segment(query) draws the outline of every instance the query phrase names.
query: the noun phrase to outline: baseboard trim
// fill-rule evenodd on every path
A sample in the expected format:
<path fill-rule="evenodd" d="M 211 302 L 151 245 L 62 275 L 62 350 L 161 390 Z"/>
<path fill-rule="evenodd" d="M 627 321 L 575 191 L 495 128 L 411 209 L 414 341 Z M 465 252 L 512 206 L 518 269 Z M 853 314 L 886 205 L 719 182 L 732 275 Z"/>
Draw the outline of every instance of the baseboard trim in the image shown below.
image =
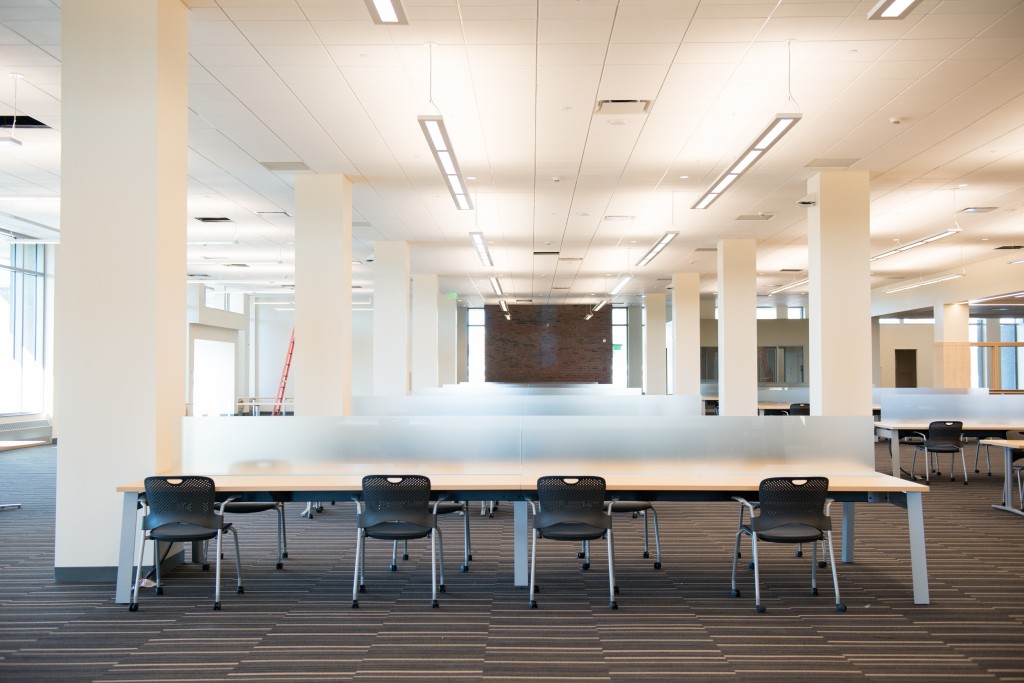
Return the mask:
<path fill-rule="evenodd" d="M 100 566 L 98 567 L 54 567 L 54 583 L 108 583 L 112 584 L 116 582 L 117 576 L 117 566 Z M 183 550 L 166 558 L 163 562 L 162 574 L 167 572 L 184 563 L 185 554 Z M 152 565 L 145 565 L 143 569 L 143 577 L 153 569 Z"/>

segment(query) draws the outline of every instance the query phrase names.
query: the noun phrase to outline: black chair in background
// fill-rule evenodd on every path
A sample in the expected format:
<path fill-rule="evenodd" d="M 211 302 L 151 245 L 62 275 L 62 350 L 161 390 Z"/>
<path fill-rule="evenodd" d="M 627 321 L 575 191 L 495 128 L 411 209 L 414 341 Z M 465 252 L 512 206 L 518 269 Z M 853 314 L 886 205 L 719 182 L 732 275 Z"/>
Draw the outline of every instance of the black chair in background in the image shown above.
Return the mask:
<path fill-rule="evenodd" d="M 789 410 L 789 415 L 793 415 L 810 416 L 810 403 L 791 403 Z"/>
<path fill-rule="evenodd" d="M 222 507 L 222 512 L 228 514 L 247 514 L 271 511 L 275 511 L 277 515 L 277 535 L 278 555 L 276 569 L 283 569 L 283 559 L 288 557 L 285 518 L 285 510 L 283 501 L 265 502 L 254 502 L 233 501 L 225 503 Z"/>
<path fill-rule="evenodd" d="M 467 501 L 448 501 L 441 500 L 430 502 L 435 514 L 440 517 L 451 514 L 461 513 L 463 517 L 464 553 L 463 563 L 460 567 L 460 572 L 469 572 L 469 563 L 473 560 L 469 520 L 469 507 Z M 394 543 L 391 571 L 397 571 L 397 539 Z M 408 560 L 408 540 L 404 540 L 403 560 Z"/>
<path fill-rule="evenodd" d="M 656 510 L 650 501 L 606 501 L 604 505 L 606 512 L 618 514 L 631 514 L 634 519 L 643 517 L 643 556 L 646 560 L 650 557 L 649 548 L 648 514 L 653 518 L 653 525 L 656 553 L 656 560 L 653 566 L 656 570 L 662 568 L 660 549 L 660 537 L 658 527 L 658 520 Z M 585 541 L 583 551 L 579 556 L 585 560 L 583 568 L 589 569 L 589 542 Z"/>
<path fill-rule="evenodd" d="M 605 504 L 606 482 L 602 477 L 590 476 L 546 476 L 537 480 L 538 508 L 534 501 L 530 501 L 534 517 L 531 561 L 530 566 L 530 608 L 538 607 L 535 600 L 537 540 L 543 538 L 558 541 L 587 542 L 605 537 L 607 541 L 610 608 L 617 609 L 612 532 L 611 513 L 614 509 L 614 501 L 610 502 L 610 510 L 606 512 Z"/>
<path fill-rule="evenodd" d="M 915 446 L 911 464 L 911 478 L 915 480 L 914 467 L 918 451 L 925 450 L 926 482 L 930 482 L 930 473 L 933 469 L 937 475 L 941 475 L 940 464 L 937 458 L 939 454 L 950 454 L 951 458 L 950 469 L 950 481 L 954 481 L 954 456 L 958 451 L 961 456 L 964 474 L 964 485 L 968 485 L 968 478 L 965 458 L 963 453 L 962 430 L 962 421 L 934 421 L 929 423 L 928 433 L 917 432 L 923 441 Z"/>
<path fill-rule="evenodd" d="M 369 537 L 393 542 L 392 568 L 396 571 L 395 550 L 397 541 L 431 537 L 431 565 L 432 607 L 439 607 L 437 592 L 445 592 L 443 573 L 443 545 L 440 531 L 437 525 L 437 516 L 430 506 L 430 479 L 421 475 L 368 475 L 363 477 L 361 498 L 356 498 L 357 514 L 357 539 L 352 598 L 352 608 L 359 607 L 357 594 L 365 591 L 365 542 Z M 440 565 L 440 588 L 437 580 Z"/>
<path fill-rule="evenodd" d="M 215 589 L 213 610 L 221 610 L 220 593 L 222 534 L 228 530 L 234 538 L 238 593 L 243 593 L 240 556 L 237 534 L 231 523 L 224 519 L 221 507 L 216 502 L 216 491 L 213 479 L 200 476 L 155 476 L 144 479 L 146 511 L 142 521 L 143 538 L 139 546 L 135 578 L 131 587 L 130 611 L 138 611 L 138 588 L 140 583 L 145 542 L 154 541 L 154 560 L 156 579 L 156 592 L 159 596 L 163 591 L 157 542 L 174 543 L 198 543 L 216 539 L 216 551 Z"/>
<path fill-rule="evenodd" d="M 759 482 L 758 502 L 752 503 L 741 497 L 732 498 L 741 504 L 739 526 L 735 536 L 732 570 L 732 597 L 740 597 L 740 592 L 736 586 L 736 566 L 740 551 L 740 537 L 745 534 L 751 537 L 755 586 L 755 607 L 758 614 L 767 611 L 760 599 L 758 540 L 787 544 L 810 543 L 812 550 L 811 573 L 811 595 L 818 595 L 816 580 L 817 554 L 817 541 L 827 540 L 828 560 L 831 565 L 837 612 L 847 611 L 845 605 L 841 602 L 831 536 L 831 520 L 828 514 L 831 501 L 828 497 L 828 479 L 824 477 L 772 477 Z M 749 513 L 749 524 L 743 524 L 744 511 Z"/>

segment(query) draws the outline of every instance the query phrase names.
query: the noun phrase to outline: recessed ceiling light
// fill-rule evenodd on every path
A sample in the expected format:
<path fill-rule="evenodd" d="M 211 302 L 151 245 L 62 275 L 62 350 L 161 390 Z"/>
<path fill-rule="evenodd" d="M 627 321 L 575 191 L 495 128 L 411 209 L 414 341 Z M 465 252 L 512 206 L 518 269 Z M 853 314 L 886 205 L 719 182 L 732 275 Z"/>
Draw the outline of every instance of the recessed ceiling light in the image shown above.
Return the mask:
<path fill-rule="evenodd" d="M 617 126 L 621 126 L 628 125 L 628 121 L 624 119 L 610 119 L 606 122 L 610 125 Z"/>

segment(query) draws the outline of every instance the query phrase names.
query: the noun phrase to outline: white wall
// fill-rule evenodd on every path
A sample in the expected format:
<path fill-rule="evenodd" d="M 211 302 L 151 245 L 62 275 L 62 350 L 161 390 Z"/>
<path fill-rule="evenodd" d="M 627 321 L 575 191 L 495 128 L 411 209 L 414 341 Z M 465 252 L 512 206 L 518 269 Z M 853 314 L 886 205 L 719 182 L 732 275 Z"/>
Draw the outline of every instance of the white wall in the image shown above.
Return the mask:
<path fill-rule="evenodd" d="M 874 360 L 880 364 L 880 387 L 895 387 L 895 349 L 917 349 L 917 373 L 918 387 L 934 387 L 933 370 L 934 324 L 887 324 L 879 326 L 880 347 L 880 358 Z"/>

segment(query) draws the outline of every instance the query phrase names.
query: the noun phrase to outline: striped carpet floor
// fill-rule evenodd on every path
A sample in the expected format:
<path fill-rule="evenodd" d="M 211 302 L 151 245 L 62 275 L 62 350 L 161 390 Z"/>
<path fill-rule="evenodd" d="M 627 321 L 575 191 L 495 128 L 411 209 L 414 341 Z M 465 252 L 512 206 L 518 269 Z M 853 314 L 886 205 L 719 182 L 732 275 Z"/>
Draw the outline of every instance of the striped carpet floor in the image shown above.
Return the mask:
<path fill-rule="evenodd" d="M 440 610 L 429 607 L 429 547 L 418 541 L 396 573 L 389 572 L 390 546 L 370 541 L 366 591 L 357 610 L 350 609 L 354 539 L 352 503 L 329 506 L 312 520 L 300 518 L 301 505 L 288 504 L 289 557 L 283 570 L 275 570 L 274 516 L 267 514 L 236 516 L 242 547 L 245 594 L 234 594 L 231 553 L 226 561 L 222 612 L 212 611 L 212 575 L 189 563 L 169 573 L 163 597 L 144 591 L 138 613 L 113 603 L 113 585 L 53 583 L 55 446 L 0 452 L 0 502 L 21 502 L 23 508 L 0 512 L 0 681 L 295 681 L 744 681 L 1024 681 L 1024 519 L 989 507 L 1001 498 L 1002 464 L 993 460 L 993 476 L 973 475 L 969 486 L 940 479 L 924 497 L 932 605 L 913 605 L 904 511 L 889 505 L 858 506 L 856 563 L 839 565 L 840 587 L 848 612 L 836 614 L 828 570 L 819 573 L 820 597 L 809 596 L 808 558 L 795 559 L 790 548 L 765 544 L 762 559 L 763 615 L 753 612 L 753 573 L 741 568 L 741 599 L 729 596 L 730 555 L 737 510 L 733 504 L 658 504 L 662 530 L 663 570 L 641 557 L 640 523 L 620 515 L 615 518 L 619 610 L 609 611 L 604 545 L 595 544 L 592 570 L 581 571 L 570 544 L 543 543 L 538 561 L 539 610 L 528 610 L 526 590 L 512 587 L 511 508 L 501 505 L 493 518 L 471 517 L 475 556 L 469 573 L 460 573 L 462 534 L 458 517 L 444 521 L 448 573 Z M 876 450 L 879 470 L 889 467 L 884 443 Z"/>

